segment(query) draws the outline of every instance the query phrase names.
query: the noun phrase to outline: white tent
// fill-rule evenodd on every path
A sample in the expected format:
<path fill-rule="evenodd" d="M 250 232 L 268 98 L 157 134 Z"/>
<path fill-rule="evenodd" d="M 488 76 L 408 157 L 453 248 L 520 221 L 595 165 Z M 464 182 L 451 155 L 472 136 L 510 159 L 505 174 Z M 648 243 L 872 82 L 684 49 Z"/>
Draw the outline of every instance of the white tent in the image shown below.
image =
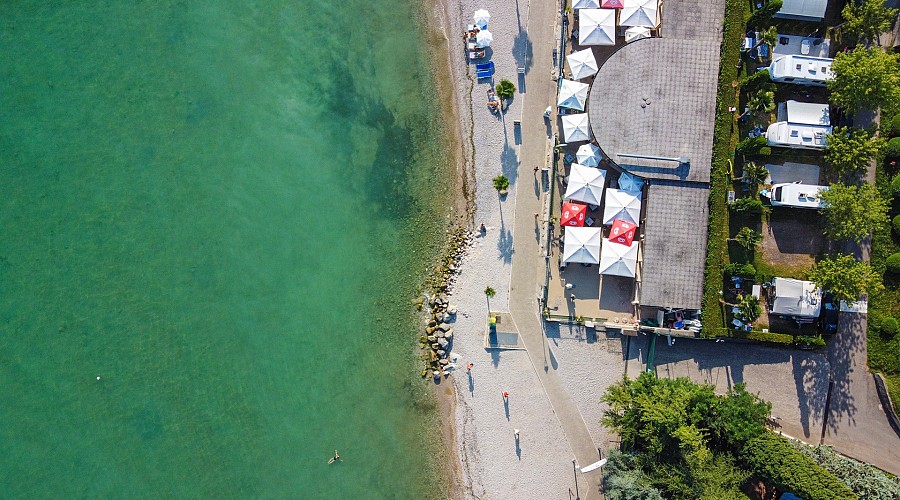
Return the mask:
<path fill-rule="evenodd" d="M 650 38 L 651 34 L 650 29 L 644 26 L 634 26 L 626 29 L 625 34 L 625 39 L 626 43 L 628 43 L 645 38 Z"/>
<path fill-rule="evenodd" d="M 601 243 L 601 228 L 587 227 L 566 227 L 565 231 L 563 255 L 563 262 L 568 263 L 577 263 L 598 264 L 600 261 Z"/>
<path fill-rule="evenodd" d="M 625 172 L 623 172 L 618 179 L 618 183 L 619 189 L 625 191 L 636 194 L 640 192 L 642 188 L 643 182 L 641 179 Z"/>
<path fill-rule="evenodd" d="M 484 9 L 479 9 L 474 12 L 473 18 L 475 25 L 482 29 L 486 29 L 486 28 L 491 17 L 488 11 Z"/>
<path fill-rule="evenodd" d="M 599 0 L 573 0 L 573 9 L 594 9 L 599 8 Z"/>
<path fill-rule="evenodd" d="M 493 40 L 492 34 L 487 30 L 482 30 L 477 33 L 476 38 L 476 46 L 480 48 L 484 48 L 490 46 Z"/>
<path fill-rule="evenodd" d="M 582 9 L 579 13 L 579 45 L 615 45 L 615 31 L 616 9 Z"/>
<path fill-rule="evenodd" d="M 604 208 L 603 224 L 606 225 L 612 224 L 615 219 L 620 219 L 633 224 L 639 225 L 641 209 L 641 199 L 634 193 L 618 189 L 607 188 L 606 191 L 606 204 Z"/>
<path fill-rule="evenodd" d="M 564 139 L 568 143 L 590 140 L 588 113 L 580 113 L 578 114 L 564 115 L 561 117 Z"/>
<path fill-rule="evenodd" d="M 573 163 L 571 166 L 567 188 L 563 198 L 584 202 L 590 205 L 599 206 L 601 202 L 606 179 L 606 171 Z"/>
<path fill-rule="evenodd" d="M 563 79 L 559 88 L 558 102 L 557 106 L 582 111 L 583 112 L 589 89 L 589 85 L 584 83 Z"/>
<path fill-rule="evenodd" d="M 585 144 L 580 146 L 576 154 L 576 162 L 585 166 L 594 167 L 598 166 L 602 156 L 600 148 L 593 144 Z"/>
<path fill-rule="evenodd" d="M 619 26 L 637 26 L 651 28 L 656 28 L 659 24 L 658 0 L 625 0 L 620 19 Z"/>
<path fill-rule="evenodd" d="M 596 74 L 598 70 L 598 66 L 592 50 L 588 48 L 577 52 L 573 52 L 566 57 L 570 69 L 572 73 L 572 78 L 579 80 Z"/>
<path fill-rule="evenodd" d="M 609 275 L 615 275 L 629 277 L 634 277 L 636 272 L 638 249 L 639 244 L 636 241 L 629 246 L 609 241 L 603 243 L 599 266 L 600 274 Z"/>

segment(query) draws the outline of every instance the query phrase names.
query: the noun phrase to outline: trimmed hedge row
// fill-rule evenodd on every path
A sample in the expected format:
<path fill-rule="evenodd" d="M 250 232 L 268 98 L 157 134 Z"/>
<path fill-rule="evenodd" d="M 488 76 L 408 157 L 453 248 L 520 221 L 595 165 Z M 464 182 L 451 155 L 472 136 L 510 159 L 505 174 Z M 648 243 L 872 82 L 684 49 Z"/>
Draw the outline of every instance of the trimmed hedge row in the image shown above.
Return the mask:
<path fill-rule="evenodd" d="M 735 106 L 737 102 L 736 91 L 731 82 L 737 81 L 738 71 L 737 66 L 740 56 L 740 49 L 746 29 L 746 21 L 750 17 L 749 4 L 746 0 L 726 0 L 723 40 L 721 48 L 719 75 L 717 90 L 716 115 L 714 133 L 710 184 L 708 242 L 703 302 L 703 318 L 704 330 L 709 329 L 714 331 L 725 326 L 720 311 L 719 302 L 719 292 L 722 288 L 722 279 L 727 250 L 728 226 L 729 213 L 726 205 L 728 186 L 729 159 L 733 149 L 733 126 L 734 114 L 728 111 L 729 106 Z"/>
<path fill-rule="evenodd" d="M 741 459 L 751 470 L 765 481 L 773 484 L 781 491 L 790 492 L 807 500 L 836 500 L 857 499 L 856 495 L 833 475 L 804 454 L 797 450 L 783 437 L 772 433 L 767 433 L 746 442 L 740 455 Z"/>

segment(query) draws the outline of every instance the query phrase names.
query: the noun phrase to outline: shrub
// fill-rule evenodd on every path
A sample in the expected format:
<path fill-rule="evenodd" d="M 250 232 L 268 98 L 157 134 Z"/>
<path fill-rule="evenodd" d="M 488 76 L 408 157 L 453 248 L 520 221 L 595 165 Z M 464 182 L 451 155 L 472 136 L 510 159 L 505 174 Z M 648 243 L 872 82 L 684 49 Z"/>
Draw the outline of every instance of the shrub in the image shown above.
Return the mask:
<path fill-rule="evenodd" d="M 900 235 L 900 214 L 899 214 L 893 218 L 892 225 L 894 231 L 899 235 Z"/>
<path fill-rule="evenodd" d="M 892 192 L 895 197 L 900 196 L 900 174 L 897 174 L 892 178 L 891 183 L 891 188 Z"/>
<path fill-rule="evenodd" d="M 766 137 L 761 136 L 753 138 L 749 137 L 739 142 L 736 147 L 735 150 L 736 155 L 751 155 L 759 153 L 761 149 L 767 145 Z"/>
<path fill-rule="evenodd" d="M 900 274 L 900 252 L 890 255 L 886 260 L 886 270 L 893 274 Z"/>
<path fill-rule="evenodd" d="M 856 499 L 856 495 L 833 475 L 810 458 L 793 448 L 785 438 L 770 432 L 748 441 L 741 452 L 741 459 L 762 479 L 775 485 L 779 490 L 791 492 L 798 496 L 807 500 Z"/>
<path fill-rule="evenodd" d="M 770 146 L 765 146 L 760 148 L 758 154 L 762 156 L 767 156 L 771 155 L 772 150 Z"/>
<path fill-rule="evenodd" d="M 884 147 L 883 152 L 885 159 L 889 161 L 892 160 L 900 160 L 900 137 L 894 137 L 888 141 L 886 146 Z"/>
<path fill-rule="evenodd" d="M 882 320 L 880 327 L 882 334 L 890 338 L 894 336 L 897 332 L 900 326 L 895 318 L 891 317 L 887 317 Z"/>
<path fill-rule="evenodd" d="M 730 205 L 731 210 L 738 214 L 753 215 L 760 215 L 763 213 L 764 209 L 762 202 L 758 199 L 749 197 L 738 199 Z"/>
<path fill-rule="evenodd" d="M 818 348 L 826 346 L 825 340 L 820 337 L 816 336 L 807 336 L 801 335 L 794 338 L 794 344 L 800 347 Z"/>
<path fill-rule="evenodd" d="M 791 445 L 800 452 L 814 460 L 824 468 L 833 474 L 859 496 L 869 500 L 891 500 L 900 498 L 900 481 L 893 480 L 886 474 L 873 466 L 842 456 L 828 446 L 811 446 L 798 441 L 791 441 Z"/>
<path fill-rule="evenodd" d="M 730 276 L 736 276 L 749 279 L 754 277 L 756 275 L 756 271 L 753 265 L 748 263 L 743 264 L 739 263 L 729 263 L 724 266 L 725 275 Z"/>
<path fill-rule="evenodd" d="M 891 121 L 891 127 L 890 131 L 892 136 L 900 136 L 900 113 L 899 113 L 893 117 Z"/>
<path fill-rule="evenodd" d="M 771 83 L 769 70 L 765 69 L 756 72 L 743 78 L 740 83 L 741 89 L 748 93 L 758 90 L 762 86 Z"/>
<path fill-rule="evenodd" d="M 509 99 L 513 97 L 516 89 L 514 84 L 510 81 L 506 79 L 502 79 L 496 86 L 496 92 L 497 96 L 503 99 Z"/>

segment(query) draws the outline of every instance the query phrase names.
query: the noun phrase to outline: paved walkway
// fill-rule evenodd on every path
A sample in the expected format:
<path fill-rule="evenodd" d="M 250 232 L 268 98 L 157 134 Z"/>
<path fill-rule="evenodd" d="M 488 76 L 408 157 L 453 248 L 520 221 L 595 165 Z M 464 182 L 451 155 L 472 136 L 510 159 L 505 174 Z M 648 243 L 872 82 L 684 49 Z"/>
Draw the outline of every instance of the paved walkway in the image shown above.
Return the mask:
<path fill-rule="evenodd" d="M 510 296 L 510 310 L 518 327 L 531 361 L 564 431 L 578 466 L 582 467 L 601 459 L 582 417 L 556 371 L 548 362 L 548 345 L 545 341 L 542 322 L 537 301 L 540 285 L 544 279 L 545 262 L 540 249 L 540 230 L 535 213 L 542 213 L 542 192 L 539 178 L 535 177 L 537 190 L 518 189 L 516 201 L 516 227 L 523 229 L 530 226 L 535 228 L 534 237 L 530 231 L 517 231 L 516 251 L 513 256 Z M 556 7 L 555 2 L 531 2 L 527 31 L 529 39 L 543 42 L 533 44 L 526 80 L 522 121 L 522 137 L 519 178 L 523 181 L 533 174 L 533 166 L 544 166 L 547 151 L 548 128 L 543 118 L 544 109 L 555 101 L 557 83 L 551 80 L 552 62 L 552 51 L 558 39 L 555 27 Z M 577 489 L 583 499 L 599 498 L 600 471 L 578 475 Z"/>

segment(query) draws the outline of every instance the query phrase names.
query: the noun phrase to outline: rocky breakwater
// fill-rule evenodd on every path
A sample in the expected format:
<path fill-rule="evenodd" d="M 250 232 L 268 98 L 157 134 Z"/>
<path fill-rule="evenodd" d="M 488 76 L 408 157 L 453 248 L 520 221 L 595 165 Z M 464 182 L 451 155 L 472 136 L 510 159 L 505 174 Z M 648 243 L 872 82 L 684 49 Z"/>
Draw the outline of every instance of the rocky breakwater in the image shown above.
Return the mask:
<path fill-rule="evenodd" d="M 457 307 L 449 303 L 448 295 L 452 290 L 459 272 L 459 263 L 470 241 L 470 235 L 462 227 L 451 233 L 449 248 L 428 283 L 433 293 L 419 300 L 418 307 L 427 311 L 425 318 L 424 333 L 420 338 L 420 347 L 423 351 L 422 358 L 425 365 L 421 372 L 422 378 L 448 376 L 455 367 L 450 357 L 454 333 L 452 325 L 456 318 Z"/>

